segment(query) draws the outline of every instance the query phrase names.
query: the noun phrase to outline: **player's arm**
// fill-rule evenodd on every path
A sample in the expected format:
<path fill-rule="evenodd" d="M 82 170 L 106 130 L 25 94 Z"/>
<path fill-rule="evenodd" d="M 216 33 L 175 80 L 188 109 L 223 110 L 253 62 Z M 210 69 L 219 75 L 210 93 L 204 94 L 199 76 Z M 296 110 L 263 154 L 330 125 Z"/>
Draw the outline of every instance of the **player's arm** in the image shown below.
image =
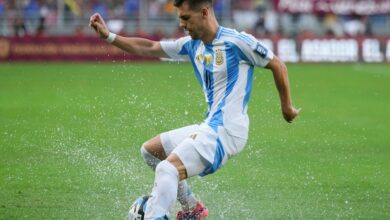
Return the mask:
<path fill-rule="evenodd" d="M 115 46 L 131 54 L 146 56 L 163 57 L 167 57 L 166 53 L 165 53 L 161 47 L 160 42 L 142 38 L 129 37 L 125 37 L 117 35 L 115 39 L 112 43 Z M 90 17 L 90 24 L 89 24 L 102 39 L 107 39 L 110 33 L 106 24 L 104 20 L 100 14 L 96 13 Z"/>
<path fill-rule="evenodd" d="M 276 86 L 278 90 L 281 103 L 282 112 L 285 120 L 288 122 L 292 122 L 295 117 L 297 117 L 301 110 L 300 108 L 298 109 L 294 108 L 291 98 L 290 88 L 288 76 L 288 73 L 286 65 L 276 56 L 274 56 L 272 60 L 267 64 L 266 68 L 271 70 L 272 71 Z"/>

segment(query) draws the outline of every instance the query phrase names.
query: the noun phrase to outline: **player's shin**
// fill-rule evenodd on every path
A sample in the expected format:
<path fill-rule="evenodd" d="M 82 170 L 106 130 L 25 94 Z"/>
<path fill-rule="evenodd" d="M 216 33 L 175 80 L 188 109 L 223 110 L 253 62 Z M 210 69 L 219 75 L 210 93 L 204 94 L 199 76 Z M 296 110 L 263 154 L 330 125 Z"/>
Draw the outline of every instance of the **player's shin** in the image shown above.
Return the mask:
<path fill-rule="evenodd" d="M 181 205 L 183 211 L 189 211 L 193 209 L 196 205 L 197 200 L 189 187 L 186 180 L 182 180 L 181 182 L 180 180 L 178 187 L 177 198 Z M 145 163 L 149 166 L 154 170 L 156 170 L 157 165 L 161 162 L 161 160 L 155 157 L 146 150 L 144 146 L 142 146 L 141 149 L 141 155 L 143 156 Z"/>
<path fill-rule="evenodd" d="M 155 180 L 153 189 L 150 198 L 147 202 L 147 208 L 145 215 L 145 219 L 160 217 L 166 215 L 173 206 L 176 200 L 179 179 L 179 175 L 177 170 L 175 166 L 165 160 L 160 162 L 156 168 Z"/>

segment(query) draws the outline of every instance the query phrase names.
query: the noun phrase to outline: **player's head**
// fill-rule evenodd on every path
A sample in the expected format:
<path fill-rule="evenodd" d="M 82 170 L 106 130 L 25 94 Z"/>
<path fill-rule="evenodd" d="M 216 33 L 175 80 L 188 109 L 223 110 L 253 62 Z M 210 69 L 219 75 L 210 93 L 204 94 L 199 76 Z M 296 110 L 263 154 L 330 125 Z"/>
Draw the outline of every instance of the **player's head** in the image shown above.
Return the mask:
<path fill-rule="evenodd" d="M 213 10 L 213 0 L 175 0 L 174 4 L 178 9 L 178 14 L 180 21 L 180 27 L 188 31 L 189 35 L 194 39 L 200 39 L 204 36 L 207 31 L 208 23 L 215 18 Z"/>
<path fill-rule="evenodd" d="M 213 0 L 175 0 L 173 5 L 179 8 L 184 2 L 188 3 L 190 9 L 193 10 L 198 10 L 203 6 L 213 7 L 212 6 L 213 4 Z"/>

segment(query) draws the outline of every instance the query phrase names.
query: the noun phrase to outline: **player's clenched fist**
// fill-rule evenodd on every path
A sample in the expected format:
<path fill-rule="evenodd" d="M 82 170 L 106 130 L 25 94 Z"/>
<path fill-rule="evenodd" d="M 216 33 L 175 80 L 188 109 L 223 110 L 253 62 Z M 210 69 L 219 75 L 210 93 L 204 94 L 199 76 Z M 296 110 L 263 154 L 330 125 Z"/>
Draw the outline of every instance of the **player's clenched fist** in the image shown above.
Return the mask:
<path fill-rule="evenodd" d="M 90 22 L 89 24 L 101 38 L 105 39 L 107 38 L 109 34 L 109 29 L 108 31 L 107 25 L 106 25 L 104 20 L 99 13 L 96 13 L 90 17 Z"/>
<path fill-rule="evenodd" d="M 297 109 L 293 107 L 289 107 L 291 108 L 287 108 L 282 110 L 284 119 L 288 122 L 291 123 L 294 119 L 295 118 L 298 116 L 302 109 L 300 108 Z"/>

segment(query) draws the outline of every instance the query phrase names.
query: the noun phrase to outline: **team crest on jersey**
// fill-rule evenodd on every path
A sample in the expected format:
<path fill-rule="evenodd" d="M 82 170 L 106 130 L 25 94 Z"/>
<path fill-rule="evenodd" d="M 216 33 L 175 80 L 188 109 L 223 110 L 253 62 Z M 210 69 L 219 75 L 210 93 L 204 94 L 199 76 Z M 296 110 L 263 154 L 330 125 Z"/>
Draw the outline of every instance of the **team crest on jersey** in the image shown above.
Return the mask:
<path fill-rule="evenodd" d="M 222 65 L 224 61 L 223 53 L 222 50 L 218 49 L 217 51 L 216 49 L 215 56 L 215 61 L 217 65 Z"/>

